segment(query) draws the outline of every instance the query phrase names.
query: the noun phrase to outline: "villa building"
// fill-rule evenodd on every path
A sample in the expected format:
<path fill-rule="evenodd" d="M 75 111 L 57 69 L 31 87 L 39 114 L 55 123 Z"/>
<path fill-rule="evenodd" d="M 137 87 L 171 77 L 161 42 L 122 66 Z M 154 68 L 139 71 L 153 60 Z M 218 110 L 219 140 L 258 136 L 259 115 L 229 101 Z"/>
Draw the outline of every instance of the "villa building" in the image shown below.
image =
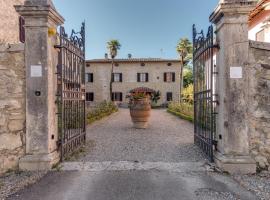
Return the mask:
<path fill-rule="evenodd" d="M 143 58 L 115 59 L 113 73 L 113 78 L 112 97 L 110 97 L 110 80 L 112 64 L 110 59 L 106 58 L 104 59 L 100 59 L 90 60 L 86 62 L 86 100 L 88 106 L 94 105 L 105 100 L 107 101 L 111 100 L 123 105 L 127 104 L 126 96 L 130 90 L 140 87 L 146 87 L 161 92 L 161 97 L 158 103 L 159 106 L 170 101 L 179 101 L 180 97 L 180 76 L 181 64 L 180 60 L 164 59 Z"/>
<path fill-rule="evenodd" d="M 270 42 L 270 0 L 261 0 L 256 7 L 250 14 L 249 19 L 249 39 L 252 40 L 262 42 Z"/>
<path fill-rule="evenodd" d="M 7 43 L 11 44 L 15 44 L 20 42 L 24 42 L 24 19 L 21 17 L 19 15 L 16 11 L 14 5 L 21 5 L 26 1 L 24 0 L 0 0 L 0 27 L 0 44 Z"/>

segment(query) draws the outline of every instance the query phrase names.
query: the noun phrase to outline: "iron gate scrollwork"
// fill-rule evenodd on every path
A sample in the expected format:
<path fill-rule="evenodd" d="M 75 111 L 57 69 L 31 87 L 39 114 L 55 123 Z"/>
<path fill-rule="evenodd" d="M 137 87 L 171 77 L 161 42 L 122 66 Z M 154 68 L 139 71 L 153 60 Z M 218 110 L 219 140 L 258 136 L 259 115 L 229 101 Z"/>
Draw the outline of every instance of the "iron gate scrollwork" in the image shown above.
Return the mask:
<path fill-rule="evenodd" d="M 73 29 L 70 38 L 66 33 L 64 27 L 60 26 L 60 44 L 55 47 L 60 49 L 59 56 L 59 63 L 57 67 L 57 91 L 58 113 L 58 126 L 59 138 L 58 143 L 60 148 L 61 154 L 61 162 L 71 153 L 79 147 L 84 144 L 86 139 L 85 110 L 85 23 L 83 23 L 80 32 L 75 32 Z"/>
<path fill-rule="evenodd" d="M 202 31 L 198 33 L 194 24 L 193 26 L 193 63 L 194 85 L 194 134 L 195 132 L 194 138 L 195 144 L 199 146 L 207 156 L 210 161 L 213 162 L 213 152 L 215 147 L 217 143 L 215 138 L 216 134 L 216 96 L 216 77 L 217 73 L 216 66 L 214 62 L 214 55 L 217 45 L 214 45 L 214 35 L 213 26 L 209 26 L 206 37 Z"/>

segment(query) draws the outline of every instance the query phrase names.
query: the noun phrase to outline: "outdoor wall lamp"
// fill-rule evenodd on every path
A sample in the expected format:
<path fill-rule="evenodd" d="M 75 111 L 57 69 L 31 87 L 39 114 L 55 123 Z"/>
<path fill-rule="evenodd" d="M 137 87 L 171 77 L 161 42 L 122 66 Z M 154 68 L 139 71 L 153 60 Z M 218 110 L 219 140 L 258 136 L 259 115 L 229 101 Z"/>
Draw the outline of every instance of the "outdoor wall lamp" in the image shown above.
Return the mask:
<path fill-rule="evenodd" d="M 49 29 L 48 27 L 48 33 L 49 37 L 55 36 L 57 33 L 57 32 L 56 28 L 54 28 L 50 27 Z"/>

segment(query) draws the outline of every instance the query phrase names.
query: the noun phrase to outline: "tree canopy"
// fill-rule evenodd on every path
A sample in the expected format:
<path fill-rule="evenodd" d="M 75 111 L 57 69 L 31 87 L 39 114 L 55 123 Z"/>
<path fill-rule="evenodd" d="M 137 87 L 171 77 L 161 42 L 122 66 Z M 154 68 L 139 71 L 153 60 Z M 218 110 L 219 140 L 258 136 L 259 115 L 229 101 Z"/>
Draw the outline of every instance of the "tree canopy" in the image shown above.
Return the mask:
<path fill-rule="evenodd" d="M 107 48 L 112 59 L 114 59 L 117 55 L 119 49 L 120 51 L 121 46 L 120 42 L 118 40 L 114 39 L 112 41 L 111 39 L 108 43 L 107 41 Z"/>
<path fill-rule="evenodd" d="M 192 53 L 193 47 L 192 49 L 192 44 L 189 40 L 188 38 L 181 38 L 178 43 L 176 47 L 176 49 L 179 54 L 179 55 L 184 63 L 182 64 L 186 65 L 187 64 L 191 61 L 192 57 Z"/>

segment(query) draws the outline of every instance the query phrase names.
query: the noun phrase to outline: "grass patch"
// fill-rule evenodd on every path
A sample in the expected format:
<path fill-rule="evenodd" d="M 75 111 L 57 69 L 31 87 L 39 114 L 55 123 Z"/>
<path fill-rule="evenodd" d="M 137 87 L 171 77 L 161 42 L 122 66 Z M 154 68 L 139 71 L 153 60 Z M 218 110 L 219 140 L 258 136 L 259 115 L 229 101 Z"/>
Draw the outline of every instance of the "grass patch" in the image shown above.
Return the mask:
<path fill-rule="evenodd" d="M 194 118 L 192 116 L 188 116 L 178 112 L 170 110 L 171 109 L 167 109 L 168 112 L 172 114 L 181 118 L 182 119 L 192 122 L 194 122 Z"/>
<path fill-rule="evenodd" d="M 185 120 L 192 122 L 194 122 L 194 109 L 192 104 L 188 103 L 183 103 L 173 102 L 169 104 L 168 107 L 167 111 L 170 113 L 175 115 Z"/>
<path fill-rule="evenodd" d="M 112 102 L 108 102 L 104 101 L 94 108 L 87 113 L 87 123 L 90 124 L 91 124 L 96 121 L 100 120 L 105 117 L 110 115 L 118 111 L 118 107 Z"/>

